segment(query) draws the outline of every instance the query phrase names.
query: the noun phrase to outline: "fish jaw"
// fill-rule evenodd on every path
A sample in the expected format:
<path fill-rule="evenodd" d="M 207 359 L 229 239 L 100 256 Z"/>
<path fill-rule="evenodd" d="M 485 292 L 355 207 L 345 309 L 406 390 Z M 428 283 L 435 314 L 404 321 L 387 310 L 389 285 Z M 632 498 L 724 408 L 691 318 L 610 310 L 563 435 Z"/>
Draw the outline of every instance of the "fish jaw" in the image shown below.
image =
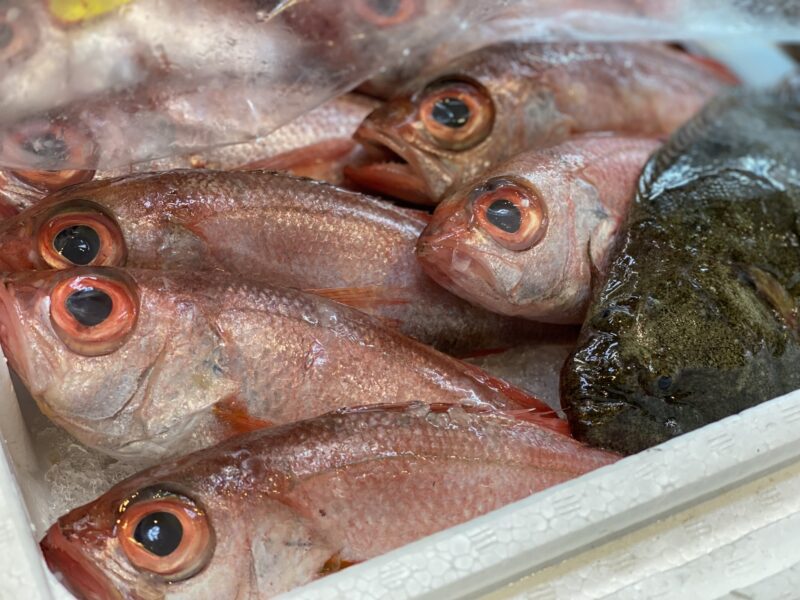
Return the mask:
<path fill-rule="evenodd" d="M 59 523 L 55 523 L 49 530 L 40 543 L 40 547 L 49 568 L 71 593 L 83 600 L 122 600 L 123 596 L 106 576 L 80 549 L 77 545 L 67 540 L 62 531 Z"/>
<path fill-rule="evenodd" d="M 384 149 L 397 156 L 402 162 L 379 163 L 363 166 L 349 167 L 345 170 L 348 178 L 365 188 L 412 202 L 435 205 L 454 184 L 454 177 L 442 158 L 416 148 L 413 143 L 405 139 L 404 132 L 413 137 L 413 120 L 416 110 L 410 102 L 394 106 L 387 105 L 371 113 L 354 134 L 354 139 L 366 145 Z"/>

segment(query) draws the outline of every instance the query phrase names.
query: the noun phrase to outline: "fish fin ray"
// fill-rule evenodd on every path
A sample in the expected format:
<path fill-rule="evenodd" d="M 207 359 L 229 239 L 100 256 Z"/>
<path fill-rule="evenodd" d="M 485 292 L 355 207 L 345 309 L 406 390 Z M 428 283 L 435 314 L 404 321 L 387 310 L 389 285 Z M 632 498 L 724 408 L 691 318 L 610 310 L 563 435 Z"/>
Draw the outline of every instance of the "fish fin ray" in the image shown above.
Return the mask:
<path fill-rule="evenodd" d="M 244 402 L 234 396 L 223 399 L 214 405 L 212 410 L 215 417 L 219 422 L 229 430 L 229 436 L 238 435 L 273 426 L 275 424 L 268 420 L 257 418 L 250 415 Z"/>
<path fill-rule="evenodd" d="M 363 309 L 376 308 L 382 306 L 401 305 L 408 304 L 410 300 L 405 289 L 380 286 L 363 286 L 365 287 L 341 288 L 314 288 L 304 289 L 305 292 L 310 293 L 327 298 L 354 308 Z"/>

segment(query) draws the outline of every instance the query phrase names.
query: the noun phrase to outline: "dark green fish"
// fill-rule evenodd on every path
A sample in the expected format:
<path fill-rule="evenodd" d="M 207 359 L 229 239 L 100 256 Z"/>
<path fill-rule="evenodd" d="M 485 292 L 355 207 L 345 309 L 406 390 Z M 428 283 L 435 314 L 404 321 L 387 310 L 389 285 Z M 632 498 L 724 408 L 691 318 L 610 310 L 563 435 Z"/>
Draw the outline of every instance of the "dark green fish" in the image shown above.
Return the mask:
<path fill-rule="evenodd" d="M 594 445 L 626 453 L 636 452 L 800 387 L 800 337 L 798 329 L 798 299 L 800 295 L 800 76 L 773 91 L 736 91 L 714 100 L 654 155 L 644 170 L 625 233 L 620 238 L 608 279 L 591 306 L 576 350 L 565 365 L 561 380 L 562 400 L 576 438 Z"/>

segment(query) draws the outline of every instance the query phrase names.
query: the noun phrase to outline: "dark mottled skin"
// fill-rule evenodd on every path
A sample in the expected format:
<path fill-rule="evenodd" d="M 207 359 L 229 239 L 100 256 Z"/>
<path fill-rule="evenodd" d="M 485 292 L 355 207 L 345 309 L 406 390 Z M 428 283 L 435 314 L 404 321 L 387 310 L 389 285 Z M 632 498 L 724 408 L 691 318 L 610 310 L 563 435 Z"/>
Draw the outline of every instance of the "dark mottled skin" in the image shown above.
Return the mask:
<path fill-rule="evenodd" d="M 800 343 L 796 312 L 800 291 L 800 78 L 773 92 L 736 92 L 717 99 L 681 130 L 647 163 L 625 233 L 620 239 L 608 279 L 595 298 L 575 352 L 566 363 L 562 375 L 562 398 L 575 436 L 590 444 L 626 453 L 638 451 L 800 387 Z"/>

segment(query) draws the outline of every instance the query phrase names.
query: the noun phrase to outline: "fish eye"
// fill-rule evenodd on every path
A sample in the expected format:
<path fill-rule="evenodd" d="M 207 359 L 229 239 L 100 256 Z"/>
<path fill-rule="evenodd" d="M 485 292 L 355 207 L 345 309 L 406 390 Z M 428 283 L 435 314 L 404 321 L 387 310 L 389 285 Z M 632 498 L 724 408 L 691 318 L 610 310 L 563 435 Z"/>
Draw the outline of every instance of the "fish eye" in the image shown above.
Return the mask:
<path fill-rule="evenodd" d="M 672 385 L 672 377 L 663 375 L 656 378 L 656 386 L 659 391 L 664 392 L 669 391 Z"/>
<path fill-rule="evenodd" d="M 0 143 L 2 147 L 2 159 L 4 163 L 13 166 L 24 166 L 27 170 L 19 170 L 23 176 L 31 177 L 31 171 L 58 171 L 73 168 L 82 169 L 91 166 L 95 161 L 96 146 L 90 136 L 79 128 L 47 119 L 35 119 L 3 133 Z M 34 179 L 42 179 L 41 175 L 33 175 Z"/>
<path fill-rule="evenodd" d="M 65 278 L 57 283 L 50 294 L 50 316 L 55 331 L 64 344 L 75 353 L 87 356 L 100 356 L 114 351 L 124 344 L 133 330 L 138 316 L 138 299 L 135 294 L 133 284 L 121 275 L 117 278 L 112 276 L 78 275 Z"/>
<path fill-rule="evenodd" d="M 126 249 L 122 233 L 118 225 L 96 205 L 86 200 L 76 200 L 51 215 L 38 230 L 38 247 L 41 257 L 51 268 L 62 269 L 77 266 L 119 266 L 125 263 Z"/>
<path fill-rule="evenodd" d="M 163 576 L 169 581 L 176 581 L 188 578 L 200 571 L 209 562 L 214 546 L 213 533 L 205 511 L 187 496 L 156 487 L 142 490 L 123 502 L 119 509 L 121 516 L 116 534 L 122 550 L 134 567 Z"/>
<path fill-rule="evenodd" d="M 356 12 L 361 18 L 379 27 L 388 27 L 404 23 L 412 18 L 417 11 L 417 5 L 420 0 L 355 0 L 353 5 Z"/>
<path fill-rule="evenodd" d="M 0 5 L 0 63 L 11 63 L 30 54 L 34 47 L 36 42 L 38 30 L 30 11 L 20 6 L 10 6 L 3 1 Z"/>
<path fill-rule="evenodd" d="M 521 251 L 529 249 L 542 240 L 547 228 L 547 218 L 544 206 L 535 193 L 526 186 L 504 178 L 494 178 L 472 192 L 472 210 L 479 226 L 500 245 L 512 251 Z"/>
<path fill-rule="evenodd" d="M 473 147 L 484 141 L 491 131 L 494 120 L 494 106 L 487 92 L 476 83 L 457 80 L 444 80 L 429 86 L 424 93 L 420 106 L 421 121 L 425 129 L 437 145 L 450 150 L 465 150 Z"/>

